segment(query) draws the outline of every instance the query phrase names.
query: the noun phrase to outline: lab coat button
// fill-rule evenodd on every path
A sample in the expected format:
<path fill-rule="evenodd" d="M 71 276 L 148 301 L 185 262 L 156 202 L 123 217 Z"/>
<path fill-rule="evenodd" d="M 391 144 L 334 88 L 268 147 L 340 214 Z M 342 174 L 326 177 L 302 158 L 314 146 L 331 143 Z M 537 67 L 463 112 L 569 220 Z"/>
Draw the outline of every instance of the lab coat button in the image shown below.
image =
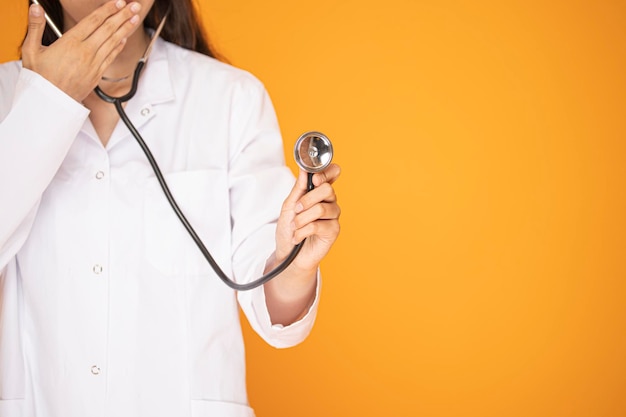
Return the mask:
<path fill-rule="evenodd" d="M 147 108 L 143 108 L 140 113 L 141 113 L 142 116 L 146 116 L 150 114 L 150 109 L 146 107 Z"/>
<path fill-rule="evenodd" d="M 101 370 L 98 366 L 95 365 L 91 367 L 91 373 L 94 375 L 99 375 Z"/>
<path fill-rule="evenodd" d="M 103 173 L 105 172 L 99 171 L 95 174 L 95 178 L 98 179 L 98 180 L 103 178 L 105 174 Z"/>
<path fill-rule="evenodd" d="M 100 265 L 97 264 L 93 266 L 93 271 L 95 274 L 99 274 L 103 271 L 103 267 Z"/>

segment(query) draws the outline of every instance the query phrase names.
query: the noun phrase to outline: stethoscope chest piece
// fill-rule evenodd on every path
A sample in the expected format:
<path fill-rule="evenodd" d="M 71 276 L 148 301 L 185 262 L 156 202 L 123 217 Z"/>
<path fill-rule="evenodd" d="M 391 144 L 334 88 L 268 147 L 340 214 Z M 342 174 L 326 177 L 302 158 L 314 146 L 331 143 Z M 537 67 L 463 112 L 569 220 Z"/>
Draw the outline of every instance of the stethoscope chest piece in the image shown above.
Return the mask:
<path fill-rule="evenodd" d="M 313 131 L 302 134 L 298 139 L 294 147 L 294 155 L 296 162 L 300 168 L 309 173 L 314 173 L 321 172 L 329 166 L 332 160 L 333 154 L 333 149 L 332 144 L 328 137 L 319 132 Z"/>

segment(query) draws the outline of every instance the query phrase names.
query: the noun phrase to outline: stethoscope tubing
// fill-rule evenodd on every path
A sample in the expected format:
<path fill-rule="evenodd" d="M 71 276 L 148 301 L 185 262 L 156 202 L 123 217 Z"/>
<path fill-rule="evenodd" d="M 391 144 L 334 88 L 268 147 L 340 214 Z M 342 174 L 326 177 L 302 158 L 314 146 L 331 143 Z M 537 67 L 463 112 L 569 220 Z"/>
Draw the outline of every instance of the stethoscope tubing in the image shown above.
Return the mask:
<path fill-rule="evenodd" d="M 151 151 L 134 125 L 130 120 L 123 107 L 123 103 L 131 99 L 136 94 L 139 76 L 145 64 L 145 60 L 140 60 L 134 72 L 131 89 L 126 95 L 119 97 L 113 97 L 103 92 L 99 87 L 95 87 L 96 94 L 103 100 L 114 105 L 119 116 L 141 148 L 148 160 L 163 192 L 169 204 L 188 233 L 216 274 L 228 287 L 238 291 L 248 291 L 263 285 L 283 272 L 292 262 L 301 250 L 305 240 L 295 245 L 287 257 L 271 271 L 257 279 L 248 283 L 237 283 L 225 274 L 208 250 L 180 208 L 173 196 L 162 173 L 160 168 Z M 307 192 L 313 189 L 313 173 L 308 173 L 307 182 Z"/>
<path fill-rule="evenodd" d="M 143 57 L 139 60 L 134 72 L 130 91 L 123 96 L 115 97 L 108 95 L 97 86 L 94 90 L 98 97 L 105 101 L 114 105 L 118 114 L 145 154 L 170 205 L 183 225 L 219 278 L 229 287 L 238 291 L 247 291 L 264 284 L 284 271 L 292 262 L 301 250 L 305 240 L 294 246 L 288 257 L 271 271 L 256 280 L 243 284 L 237 283 L 226 275 L 214 259 L 176 202 L 152 153 L 140 134 L 128 117 L 123 107 L 123 103 L 129 101 L 136 93 L 140 75 L 146 63 L 152 44 L 152 42 L 148 47 Z M 46 13 L 44 13 L 47 22 L 58 37 L 62 38 L 62 33 Z M 153 37 L 153 42 L 163 28 L 169 9 L 162 20 Z M 312 180 L 313 174 L 308 172 L 307 187 L 307 192 L 314 188 Z M 39 4 L 38 0 L 30 0 L 35 4 Z"/>

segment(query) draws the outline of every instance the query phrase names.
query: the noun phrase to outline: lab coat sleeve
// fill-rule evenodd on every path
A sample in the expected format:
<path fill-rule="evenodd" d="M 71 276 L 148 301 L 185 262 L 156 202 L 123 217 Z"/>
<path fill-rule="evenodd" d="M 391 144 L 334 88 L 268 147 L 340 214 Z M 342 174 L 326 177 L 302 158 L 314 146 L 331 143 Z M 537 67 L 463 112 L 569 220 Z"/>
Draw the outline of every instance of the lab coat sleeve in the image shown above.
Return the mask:
<path fill-rule="evenodd" d="M 3 404 L 10 404 L 11 401 L 6 402 L 2 400 L 14 400 L 23 398 L 25 393 L 25 383 L 24 379 L 25 371 L 22 358 L 20 324 L 21 312 L 18 304 L 20 288 L 16 270 L 17 266 L 14 258 L 0 272 L 0 363 L 2 367 L 0 371 L 0 415 L 2 415 Z M 13 415 L 7 411 L 7 415 Z"/>
<path fill-rule="evenodd" d="M 230 152 L 230 197 L 232 221 L 233 268 L 237 282 L 249 282 L 263 275 L 266 261 L 275 249 L 275 228 L 282 204 L 296 181 L 292 173 L 285 165 L 283 145 L 273 106 L 265 89 L 259 81 L 251 76 L 237 86 L 233 94 L 233 105 L 239 110 L 231 116 L 233 139 Z M 289 326 L 272 325 L 266 304 L 263 286 L 253 290 L 238 293 L 239 303 L 253 329 L 269 344 L 275 347 L 290 347 L 303 341 L 310 332 L 314 322 L 318 305 L 320 281 L 318 273 L 318 285 L 315 302 L 303 318 Z"/>
<path fill-rule="evenodd" d="M 19 250 L 27 238 L 34 220 L 41 196 L 53 178 L 88 115 L 88 110 L 38 74 L 22 67 L 16 62 L 0 65 L 0 202 L 0 272 L 4 269 Z"/>

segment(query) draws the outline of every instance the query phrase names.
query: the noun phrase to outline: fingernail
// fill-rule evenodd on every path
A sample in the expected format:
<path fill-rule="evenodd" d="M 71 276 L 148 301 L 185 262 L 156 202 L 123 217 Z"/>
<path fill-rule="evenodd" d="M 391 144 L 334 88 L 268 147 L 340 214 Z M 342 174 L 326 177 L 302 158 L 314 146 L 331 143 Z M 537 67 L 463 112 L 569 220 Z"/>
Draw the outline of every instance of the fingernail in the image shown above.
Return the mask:
<path fill-rule="evenodd" d="M 295 211 L 296 213 L 300 213 L 303 209 L 303 205 L 301 203 L 297 203 L 295 207 Z"/>
<path fill-rule="evenodd" d="M 41 8 L 39 5 L 35 4 L 33 4 L 30 9 L 30 12 L 32 16 L 36 17 L 40 17 L 42 14 Z"/>
<path fill-rule="evenodd" d="M 127 3 L 123 0 L 119 0 L 116 2 L 116 6 L 118 9 L 122 9 L 126 4 Z"/>
<path fill-rule="evenodd" d="M 130 23 L 135 24 L 139 21 L 139 17 L 138 15 L 135 15 L 130 19 Z"/>
<path fill-rule="evenodd" d="M 140 11 L 141 7 L 141 5 L 140 4 L 135 2 L 135 3 L 132 4 L 130 8 L 132 12 L 136 13 Z"/>

